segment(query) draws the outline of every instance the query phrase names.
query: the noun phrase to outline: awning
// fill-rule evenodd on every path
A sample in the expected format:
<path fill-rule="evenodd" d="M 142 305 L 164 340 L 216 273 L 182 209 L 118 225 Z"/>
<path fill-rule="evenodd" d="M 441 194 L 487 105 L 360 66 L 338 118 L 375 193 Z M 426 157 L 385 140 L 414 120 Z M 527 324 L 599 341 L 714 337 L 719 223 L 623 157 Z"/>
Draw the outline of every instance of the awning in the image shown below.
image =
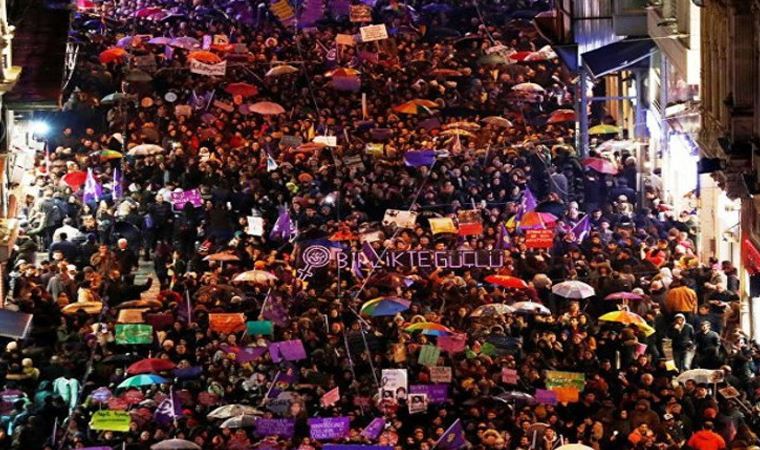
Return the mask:
<path fill-rule="evenodd" d="M 0 309 L 0 336 L 16 339 L 22 339 L 26 337 L 29 331 L 33 315 L 24 313 L 11 311 L 6 309 Z"/>
<path fill-rule="evenodd" d="M 581 55 L 582 62 L 590 75 L 595 78 L 599 78 L 614 72 L 628 68 L 648 58 L 656 49 L 656 44 L 652 39 L 642 38 L 633 38 L 612 43 L 592 51 L 586 52 Z"/>
<path fill-rule="evenodd" d="M 578 69 L 578 45 L 572 44 L 563 44 L 561 45 L 552 45 L 552 48 L 555 52 L 561 61 L 563 62 L 570 72 L 576 72 Z"/>

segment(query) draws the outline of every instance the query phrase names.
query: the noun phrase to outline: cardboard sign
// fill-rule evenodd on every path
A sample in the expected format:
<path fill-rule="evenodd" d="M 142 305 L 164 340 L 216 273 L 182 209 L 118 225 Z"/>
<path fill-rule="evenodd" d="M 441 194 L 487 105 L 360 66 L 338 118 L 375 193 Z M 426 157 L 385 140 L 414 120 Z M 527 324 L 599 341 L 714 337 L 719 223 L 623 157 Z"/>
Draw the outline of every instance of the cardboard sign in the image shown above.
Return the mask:
<path fill-rule="evenodd" d="M 430 376 L 430 380 L 434 383 L 450 383 L 452 380 L 452 368 L 448 366 L 435 366 L 433 367 L 429 367 Z"/>
<path fill-rule="evenodd" d="M 122 345 L 129 344 L 151 344 L 153 341 L 153 328 L 151 325 L 143 324 L 115 324 L 115 342 Z"/>
<path fill-rule="evenodd" d="M 385 398 L 389 396 L 392 398 L 397 398 L 399 393 L 402 393 L 401 398 L 406 398 L 406 393 L 408 389 L 407 369 L 382 369 L 381 376 L 381 386 L 382 394 L 381 398 Z"/>
<path fill-rule="evenodd" d="M 363 42 L 370 42 L 382 40 L 387 39 L 388 35 L 387 30 L 385 24 L 379 24 L 377 25 L 370 25 L 360 28 L 361 37 Z"/>
<path fill-rule="evenodd" d="M 409 413 L 412 414 L 423 413 L 427 411 L 428 407 L 428 398 L 426 394 L 420 393 L 416 393 L 414 394 L 410 394 L 408 403 Z"/>
<path fill-rule="evenodd" d="M 341 438 L 347 436 L 350 429 L 350 417 L 329 417 L 327 418 L 312 418 L 307 420 L 309 427 L 311 438 L 317 440 L 328 440 Z"/>
<path fill-rule="evenodd" d="M 355 46 L 356 42 L 354 37 L 353 35 L 345 34 L 337 34 L 335 40 L 337 45 Z"/>
<path fill-rule="evenodd" d="M 99 410 L 94 413 L 90 423 L 90 427 L 92 430 L 126 432 L 130 430 L 131 417 L 129 413 L 125 411 Z"/>
<path fill-rule="evenodd" d="M 219 63 L 215 64 L 209 64 L 201 62 L 197 60 L 190 60 L 190 71 L 193 73 L 206 76 L 226 76 L 226 71 L 227 61 L 223 61 Z"/>
<path fill-rule="evenodd" d="M 247 216 L 247 221 L 248 227 L 247 225 L 246 231 L 248 235 L 260 237 L 264 235 L 264 219 L 261 217 L 251 216 Z"/>
<path fill-rule="evenodd" d="M 171 192 L 171 202 L 175 210 L 179 210 L 183 209 L 186 203 L 190 203 L 194 207 L 198 207 L 202 206 L 203 202 L 199 189 L 194 189 L 178 192 Z"/>
<path fill-rule="evenodd" d="M 429 366 L 434 366 L 437 364 L 440 353 L 440 349 L 437 347 L 429 344 L 422 346 L 419 354 L 418 361 L 419 364 Z"/>
<path fill-rule="evenodd" d="M 416 225 L 416 221 L 418 216 L 418 212 L 392 209 L 387 209 L 382 222 L 383 226 L 389 226 L 393 224 L 400 228 L 406 228 L 413 229 Z"/>
<path fill-rule="evenodd" d="M 554 231 L 550 229 L 546 229 L 542 230 L 525 230 L 525 243 L 528 248 L 550 248 L 553 246 L 554 236 Z"/>
<path fill-rule="evenodd" d="M 516 370 L 507 368 L 502 368 L 501 376 L 502 380 L 505 384 L 509 384 L 516 385 L 518 382 L 518 374 Z"/>
<path fill-rule="evenodd" d="M 372 22 L 372 8 L 367 5 L 359 4 L 361 5 L 351 5 L 349 13 L 350 21 L 355 23 L 364 22 Z"/>

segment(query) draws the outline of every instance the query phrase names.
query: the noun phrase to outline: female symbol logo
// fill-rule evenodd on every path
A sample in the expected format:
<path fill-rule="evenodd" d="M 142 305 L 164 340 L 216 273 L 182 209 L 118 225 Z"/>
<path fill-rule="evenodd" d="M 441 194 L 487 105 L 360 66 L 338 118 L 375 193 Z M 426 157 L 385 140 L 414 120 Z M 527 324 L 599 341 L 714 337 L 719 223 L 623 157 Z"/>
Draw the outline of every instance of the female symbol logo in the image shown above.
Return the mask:
<path fill-rule="evenodd" d="M 313 274 L 312 269 L 324 267 L 328 265 L 331 258 L 331 251 L 326 247 L 318 245 L 308 247 L 304 250 L 301 257 L 302 261 L 305 265 L 304 267 L 298 270 L 298 278 L 304 280 L 302 279 L 310 278 Z"/>

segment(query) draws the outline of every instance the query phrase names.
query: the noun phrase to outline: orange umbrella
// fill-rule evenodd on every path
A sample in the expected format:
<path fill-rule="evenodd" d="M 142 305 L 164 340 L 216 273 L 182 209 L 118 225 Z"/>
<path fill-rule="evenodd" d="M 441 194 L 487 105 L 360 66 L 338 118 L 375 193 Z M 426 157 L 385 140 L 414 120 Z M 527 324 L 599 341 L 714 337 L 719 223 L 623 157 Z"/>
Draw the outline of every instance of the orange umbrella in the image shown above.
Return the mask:
<path fill-rule="evenodd" d="M 113 62 L 119 60 L 127 55 L 127 53 L 125 49 L 117 47 L 112 47 L 100 53 L 99 58 L 100 62 L 105 64 Z"/>
<path fill-rule="evenodd" d="M 276 103 L 264 101 L 262 102 L 258 102 L 248 106 L 248 110 L 262 115 L 274 115 L 281 114 L 285 113 L 285 109 L 280 105 Z"/>
<path fill-rule="evenodd" d="M 203 260 L 212 261 L 226 262 L 233 261 L 240 261 L 239 257 L 231 253 L 221 252 L 206 256 Z"/>
<path fill-rule="evenodd" d="M 225 92 L 226 92 L 234 96 L 250 97 L 258 94 L 258 90 L 256 86 L 250 84 L 248 83 L 240 82 L 238 83 L 234 83 L 228 84 L 225 88 Z"/>
<path fill-rule="evenodd" d="M 528 288 L 527 283 L 523 280 L 519 278 L 511 276 L 505 275 L 490 275 L 485 278 L 486 282 L 503 287 L 507 288 L 522 289 Z"/>
<path fill-rule="evenodd" d="M 431 75 L 439 77 L 459 77 L 463 75 L 462 73 L 456 70 L 452 69 L 436 69 L 431 72 Z"/>
<path fill-rule="evenodd" d="M 554 111 L 553 111 L 547 121 L 547 123 L 551 124 L 556 123 L 571 122 L 576 120 L 576 114 L 574 110 L 568 109 L 559 109 Z"/>
<path fill-rule="evenodd" d="M 431 112 L 428 106 L 418 104 L 413 101 L 409 101 L 393 107 L 392 110 L 395 112 L 405 114 L 416 115 L 424 112 L 429 114 Z"/>
<path fill-rule="evenodd" d="M 194 51 L 189 54 L 187 59 L 195 60 L 203 63 L 210 64 L 218 64 L 223 60 L 219 56 L 211 52 L 207 51 L 200 50 L 198 51 Z"/>
<path fill-rule="evenodd" d="M 360 72 L 358 70 L 350 68 L 339 68 L 334 70 L 330 71 L 325 74 L 328 77 L 351 77 L 360 75 Z"/>
<path fill-rule="evenodd" d="M 425 99 L 421 99 L 417 98 L 419 99 L 414 99 L 410 101 L 412 103 L 429 108 L 438 108 L 439 106 L 436 102 L 429 100 Z"/>
<path fill-rule="evenodd" d="M 347 229 L 342 229 L 332 234 L 329 238 L 330 241 L 350 241 L 355 240 L 359 237 Z"/>

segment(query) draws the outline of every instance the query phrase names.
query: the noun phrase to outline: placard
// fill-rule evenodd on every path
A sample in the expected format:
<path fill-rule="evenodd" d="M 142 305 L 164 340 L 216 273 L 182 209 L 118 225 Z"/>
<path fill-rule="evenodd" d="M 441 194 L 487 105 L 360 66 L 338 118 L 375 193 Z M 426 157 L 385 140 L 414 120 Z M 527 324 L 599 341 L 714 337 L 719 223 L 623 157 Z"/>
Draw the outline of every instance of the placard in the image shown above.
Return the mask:
<path fill-rule="evenodd" d="M 430 366 L 434 366 L 437 364 L 440 353 L 440 349 L 433 345 L 423 345 L 420 351 L 418 358 L 418 363 L 422 365 Z"/>
<path fill-rule="evenodd" d="M 372 22 L 372 8 L 367 5 L 359 4 L 361 5 L 351 5 L 349 15 L 350 21 L 355 23 L 366 22 Z"/>
<path fill-rule="evenodd" d="M 550 248 L 553 246 L 554 236 L 554 231 L 550 229 L 544 229 L 540 230 L 525 230 L 525 243 L 526 247 L 531 248 Z"/>
<path fill-rule="evenodd" d="M 446 402 L 448 399 L 449 384 L 418 384 L 409 386 L 409 395 L 416 394 L 425 394 L 429 403 L 434 404 L 438 404 Z"/>
<path fill-rule="evenodd" d="M 295 339 L 293 340 L 283 341 L 277 342 L 273 342 L 268 345 L 270 356 L 273 362 L 278 363 L 283 360 L 294 361 L 305 359 L 306 355 L 305 349 L 301 340 L 299 339 Z"/>
<path fill-rule="evenodd" d="M 347 436 L 350 429 L 350 417 L 329 417 L 327 418 L 310 418 L 307 422 L 309 426 L 310 436 L 312 439 L 319 440 L 328 440 L 341 438 Z"/>
<path fill-rule="evenodd" d="M 227 61 L 223 61 L 219 63 L 215 64 L 208 64 L 194 59 L 190 61 L 190 71 L 193 73 L 206 76 L 226 76 L 226 71 Z"/>
<path fill-rule="evenodd" d="M 553 405 L 557 405 L 557 394 L 551 390 L 537 389 L 536 390 L 534 397 L 538 403 L 542 404 Z"/>
<path fill-rule="evenodd" d="M 213 331 L 230 334 L 231 333 L 237 333 L 246 329 L 245 322 L 245 315 L 242 313 L 211 313 L 209 316 L 209 328 Z"/>
<path fill-rule="evenodd" d="M 272 335 L 274 332 L 274 327 L 272 322 L 267 320 L 263 320 L 261 321 L 248 321 L 246 325 L 247 325 L 247 333 L 250 335 Z"/>
<path fill-rule="evenodd" d="M 413 229 L 416 225 L 418 214 L 417 212 L 411 211 L 391 209 L 387 209 L 382 222 L 383 226 L 389 226 L 393 224 L 400 228 L 406 228 Z"/>
<path fill-rule="evenodd" d="M 336 35 L 336 39 L 335 40 L 337 45 L 355 46 L 356 43 L 353 35 L 345 34 L 340 34 L 340 33 Z"/>
<path fill-rule="evenodd" d="M 503 382 L 506 384 L 516 385 L 518 382 L 518 372 L 514 369 L 506 368 L 502 368 L 501 377 Z"/>
<path fill-rule="evenodd" d="M 430 218 L 428 219 L 432 233 L 434 234 L 451 233 L 457 233 L 458 230 L 451 218 L 446 217 L 444 218 Z"/>
<path fill-rule="evenodd" d="M 388 38 L 387 30 L 385 24 L 379 24 L 375 25 L 370 25 L 360 28 L 361 37 L 363 42 L 370 42 L 382 40 Z"/>
<path fill-rule="evenodd" d="M 408 404 L 409 413 L 412 414 L 423 413 L 427 411 L 428 407 L 428 398 L 426 394 L 420 393 L 416 393 L 414 394 L 410 394 Z"/>
<path fill-rule="evenodd" d="M 264 235 L 264 220 L 262 217 L 254 216 L 247 216 L 247 226 L 246 231 L 248 235 L 260 237 Z"/>
<path fill-rule="evenodd" d="M 89 425 L 91 430 L 104 431 L 109 431 L 126 432 L 130 430 L 131 417 L 129 413 L 125 411 L 99 410 L 94 413 Z"/>
<path fill-rule="evenodd" d="M 271 419 L 259 418 L 255 423 L 255 434 L 258 436 L 277 436 L 289 438 L 294 436 L 295 421 L 292 419 Z"/>
<path fill-rule="evenodd" d="M 325 145 L 329 147 L 336 147 L 337 145 L 337 136 L 316 136 L 313 140 L 314 143 L 321 144 Z"/>
<path fill-rule="evenodd" d="M 213 106 L 220 109 L 225 112 L 232 113 L 235 109 L 233 104 L 231 103 L 220 100 L 214 100 L 212 103 Z"/>
<path fill-rule="evenodd" d="M 129 344 L 151 344 L 153 341 L 153 328 L 151 325 L 143 324 L 115 324 L 115 343 L 124 345 Z"/>
<path fill-rule="evenodd" d="M 452 368 L 449 366 L 432 366 L 434 367 L 429 367 L 430 379 L 433 383 L 451 383 L 452 379 Z"/>
<path fill-rule="evenodd" d="M 465 350 L 467 340 L 467 336 L 464 332 L 460 334 L 454 334 L 446 336 L 439 336 L 437 339 L 437 346 L 443 350 L 449 353 L 456 353 L 461 352 Z"/>
<path fill-rule="evenodd" d="M 585 373 L 546 370 L 546 386 L 550 389 L 557 387 L 561 388 L 564 387 L 572 387 L 580 391 L 584 389 L 585 385 Z"/>
<path fill-rule="evenodd" d="M 203 202 L 199 189 L 194 189 L 190 190 L 176 192 L 172 192 L 170 200 L 175 210 L 179 210 L 183 209 L 186 203 L 190 203 L 194 207 L 198 207 L 202 206 Z"/>
<path fill-rule="evenodd" d="M 390 398 L 394 399 L 399 398 L 405 399 L 408 388 L 408 378 L 406 369 L 382 369 L 381 376 L 381 386 L 382 394 L 381 398 L 385 399 Z"/>

